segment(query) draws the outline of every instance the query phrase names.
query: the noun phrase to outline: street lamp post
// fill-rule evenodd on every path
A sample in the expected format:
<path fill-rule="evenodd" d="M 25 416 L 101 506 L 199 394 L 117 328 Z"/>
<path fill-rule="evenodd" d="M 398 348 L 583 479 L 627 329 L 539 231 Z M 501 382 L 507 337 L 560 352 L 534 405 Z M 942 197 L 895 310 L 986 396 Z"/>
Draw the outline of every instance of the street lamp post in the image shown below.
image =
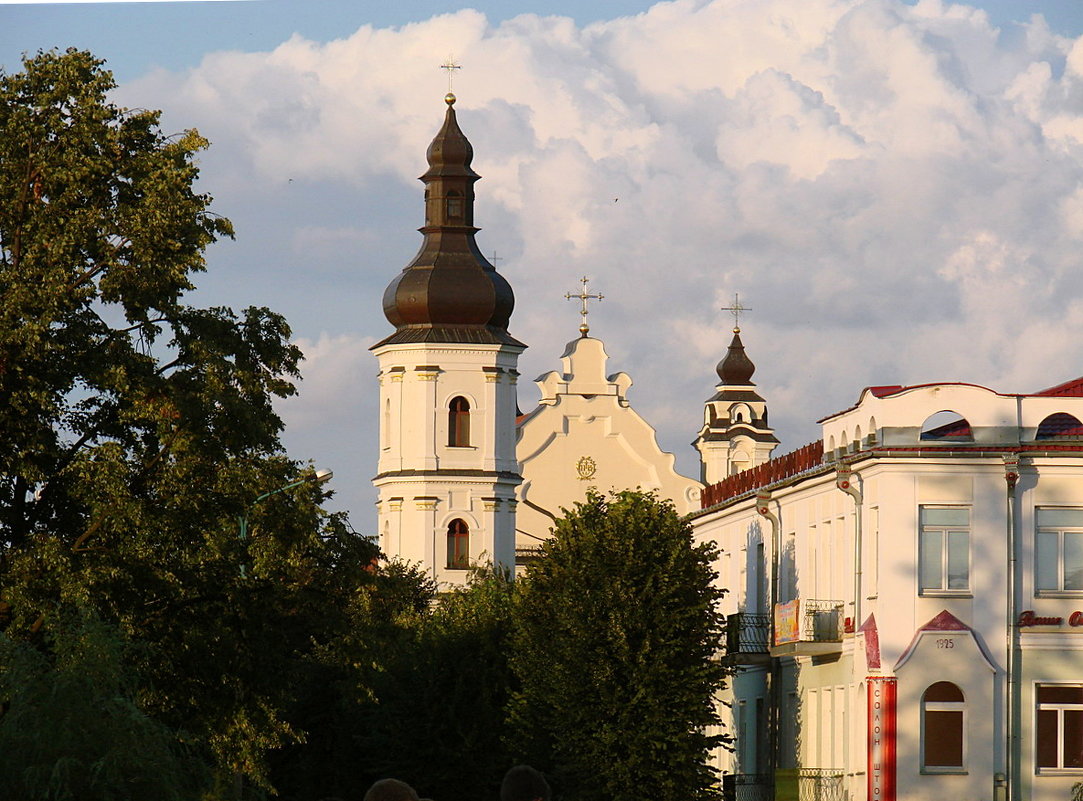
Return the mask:
<path fill-rule="evenodd" d="M 247 543 L 248 535 L 248 514 L 254 506 L 271 496 L 291 489 L 306 483 L 322 484 L 334 477 L 332 470 L 321 469 L 300 479 L 278 488 L 264 493 L 255 498 L 238 518 L 239 526 L 239 538 L 243 543 Z M 247 572 L 246 565 L 242 563 L 240 570 L 241 576 L 245 577 Z"/>

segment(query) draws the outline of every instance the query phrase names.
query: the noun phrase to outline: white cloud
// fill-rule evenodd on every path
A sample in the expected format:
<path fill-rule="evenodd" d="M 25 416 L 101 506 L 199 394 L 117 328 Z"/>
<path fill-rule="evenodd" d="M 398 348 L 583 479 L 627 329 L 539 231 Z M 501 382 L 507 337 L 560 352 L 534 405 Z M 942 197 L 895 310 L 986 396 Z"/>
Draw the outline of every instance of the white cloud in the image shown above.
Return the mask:
<path fill-rule="evenodd" d="M 526 377 L 553 369 L 579 318 L 562 296 L 584 274 L 608 297 L 591 315 L 592 332 L 606 340 L 612 368 L 634 376 L 633 404 L 656 413 L 661 442 L 689 475 L 696 473 L 689 447 L 729 338 L 730 319 L 716 310 L 738 292 L 753 311 L 742 324 L 745 342 L 786 449 L 814 436 L 813 419 L 851 404 L 863 384 L 966 380 L 1021 392 L 1067 379 L 1083 361 L 1083 338 L 1064 335 L 1080 325 L 1083 271 L 1079 270 L 1083 191 L 1083 42 L 1057 37 L 1037 18 L 1009 36 L 993 28 L 984 13 L 963 4 L 924 0 L 913 7 L 891 0 L 675 0 L 641 15 L 577 28 L 569 19 L 524 15 L 494 26 L 477 12 L 463 11 L 397 29 L 362 28 L 345 38 L 324 44 L 295 37 L 268 53 L 216 53 L 187 74 L 156 73 L 121 89 L 130 105 L 168 107 L 167 118 L 198 127 L 216 143 L 203 164 L 207 183 L 251 187 L 249 217 L 260 205 L 259 187 L 280 186 L 284 177 L 336 189 L 323 221 L 299 220 L 288 240 L 311 269 L 356 247 L 358 284 L 323 282 L 282 310 L 309 343 L 303 399 L 283 408 L 291 428 L 354 436 L 330 398 L 375 396 L 374 367 L 364 345 L 387 333 L 373 276 L 393 277 L 414 255 L 407 247 L 391 263 L 370 234 L 398 235 L 420 224 L 424 152 L 443 115 L 441 59 L 450 50 L 465 67 L 456 77 L 458 119 L 477 152 L 479 243 L 513 284 L 518 300 L 511 331 L 532 346 L 522 359 Z M 416 193 L 416 208 L 397 219 L 364 224 L 340 205 L 352 193 L 359 209 L 405 187 Z M 329 319 L 330 293 L 353 293 L 364 286 L 349 313 Z M 371 470 L 376 455 L 359 444 L 353 457 Z M 529 409 L 536 395 L 525 381 L 520 403 Z"/>

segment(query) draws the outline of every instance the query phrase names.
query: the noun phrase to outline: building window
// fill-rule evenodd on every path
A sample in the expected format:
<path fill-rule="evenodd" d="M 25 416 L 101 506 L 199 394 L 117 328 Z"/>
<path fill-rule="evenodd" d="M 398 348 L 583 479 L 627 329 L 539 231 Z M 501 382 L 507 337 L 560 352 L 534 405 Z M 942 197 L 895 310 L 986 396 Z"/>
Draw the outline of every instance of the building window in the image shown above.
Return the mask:
<path fill-rule="evenodd" d="M 469 530 L 467 525 L 463 520 L 456 518 L 449 523 L 447 534 L 447 568 L 452 569 L 469 569 Z"/>
<path fill-rule="evenodd" d="M 449 221 L 461 221 L 463 214 L 463 203 L 462 196 L 457 191 L 451 190 L 446 197 L 446 213 Z"/>
<path fill-rule="evenodd" d="M 929 772 L 958 772 L 964 769 L 965 700 L 961 688 L 950 682 L 942 681 L 933 684 L 927 688 L 922 697 L 922 770 Z"/>
<path fill-rule="evenodd" d="M 1083 770 L 1083 685 L 1037 684 L 1036 689 L 1036 740 L 1035 747 L 1037 770 Z"/>
<path fill-rule="evenodd" d="M 1037 508 L 1036 513 L 1035 565 L 1035 588 L 1038 593 L 1083 593 L 1083 509 L 1074 508 Z"/>
<path fill-rule="evenodd" d="M 448 446 L 453 447 L 468 447 L 470 443 L 470 403 L 463 397 L 459 396 L 452 399 L 449 408 Z"/>
<path fill-rule="evenodd" d="M 921 506 L 920 511 L 919 559 L 919 589 L 921 594 L 965 594 L 969 592 L 969 543 L 970 509 L 965 507 L 943 507 Z"/>

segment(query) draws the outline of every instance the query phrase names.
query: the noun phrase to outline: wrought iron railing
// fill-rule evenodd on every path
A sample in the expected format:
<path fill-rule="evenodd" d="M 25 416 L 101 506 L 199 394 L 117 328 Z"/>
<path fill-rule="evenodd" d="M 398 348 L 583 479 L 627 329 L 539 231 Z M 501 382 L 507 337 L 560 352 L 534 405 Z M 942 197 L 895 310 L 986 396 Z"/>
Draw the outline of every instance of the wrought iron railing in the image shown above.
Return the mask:
<path fill-rule="evenodd" d="M 754 613 L 736 613 L 727 616 L 726 627 L 726 655 L 731 657 L 742 654 L 764 654 L 768 653 L 771 637 L 771 615 Z"/>
<path fill-rule="evenodd" d="M 842 601 L 824 600 L 804 600 L 802 604 L 803 610 L 802 639 L 809 642 L 841 642 L 843 631 L 843 605 Z"/>
<path fill-rule="evenodd" d="M 775 790 L 772 801 L 851 801 L 846 785 L 844 772 L 840 769 L 832 768 L 802 768 L 789 770 L 781 770 L 776 773 Z"/>
<path fill-rule="evenodd" d="M 723 801 L 773 801 L 774 796 L 773 785 L 770 775 L 764 774 L 726 774 L 722 778 Z"/>
<path fill-rule="evenodd" d="M 799 801 L 849 801 L 849 796 L 845 786 L 845 777 L 842 771 L 837 769 L 809 768 L 803 768 L 798 770 Z"/>

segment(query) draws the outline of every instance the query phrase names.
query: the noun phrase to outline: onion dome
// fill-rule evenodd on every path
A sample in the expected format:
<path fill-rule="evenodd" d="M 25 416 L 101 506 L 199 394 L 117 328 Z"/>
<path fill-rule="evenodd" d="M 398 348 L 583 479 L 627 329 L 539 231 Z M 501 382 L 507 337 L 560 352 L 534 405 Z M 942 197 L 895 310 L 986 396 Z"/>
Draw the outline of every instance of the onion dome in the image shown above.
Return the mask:
<path fill-rule="evenodd" d="M 425 183 L 425 225 L 419 230 L 425 238 L 414 260 L 386 287 L 383 298 L 384 315 L 396 328 L 396 332 L 377 345 L 417 342 L 446 342 L 523 345 L 509 335 L 507 330 L 514 305 L 514 296 L 510 285 L 481 253 L 475 241 L 476 228 L 473 224 L 474 184 L 480 177 L 471 167 L 473 148 L 458 126 L 454 108 L 455 96 L 449 93 L 445 99 L 448 105 L 444 123 L 427 150 L 428 171 L 419 179 Z"/>
<path fill-rule="evenodd" d="M 734 336 L 729 346 L 727 355 L 718 364 L 716 370 L 723 384 L 728 385 L 753 385 L 750 379 L 755 372 L 755 365 L 746 354 L 740 336 L 740 328 L 734 328 Z"/>

